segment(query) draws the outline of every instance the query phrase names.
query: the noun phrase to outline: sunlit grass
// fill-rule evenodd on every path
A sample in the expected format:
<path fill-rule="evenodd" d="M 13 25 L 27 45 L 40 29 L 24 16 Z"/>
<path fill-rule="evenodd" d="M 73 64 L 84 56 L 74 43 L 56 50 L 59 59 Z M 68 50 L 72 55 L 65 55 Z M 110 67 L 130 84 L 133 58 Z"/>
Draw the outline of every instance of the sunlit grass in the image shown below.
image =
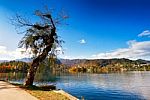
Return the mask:
<path fill-rule="evenodd" d="M 68 98 L 59 93 L 56 93 L 52 91 L 48 91 L 36 90 L 26 90 L 26 91 L 37 98 L 41 100 L 70 100 Z"/>
<path fill-rule="evenodd" d="M 26 91 L 40 100 L 70 100 L 70 99 L 63 95 L 59 93 L 55 93 L 55 92 L 51 90 L 52 91 L 46 91 L 41 87 L 33 86 L 29 86 L 27 87 L 20 84 L 16 84 L 12 83 L 12 84 L 21 88 L 25 90 Z"/>

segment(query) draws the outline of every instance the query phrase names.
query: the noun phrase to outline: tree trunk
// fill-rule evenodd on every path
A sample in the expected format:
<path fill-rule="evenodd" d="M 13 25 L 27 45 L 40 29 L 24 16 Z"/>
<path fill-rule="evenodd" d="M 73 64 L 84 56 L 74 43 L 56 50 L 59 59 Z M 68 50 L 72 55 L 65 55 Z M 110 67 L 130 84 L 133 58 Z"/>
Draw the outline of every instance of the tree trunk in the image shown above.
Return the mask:
<path fill-rule="evenodd" d="M 30 68 L 27 74 L 27 77 L 25 82 L 24 85 L 27 86 L 33 85 L 33 82 L 35 74 L 33 67 L 34 68 L 33 66 L 30 66 Z"/>
<path fill-rule="evenodd" d="M 50 51 L 51 51 L 53 44 L 55 40 L 54 36 L 56 36 L 55 30 L 55 26 L 52 30 L 48 40 L 49 41 L 49 45 L 48 43 L 46 47 L 43 51 L 43 53 L 33 60 L 33 61 L 28 72 L 26 80 L 24 85 L 26 86 L 30 86 L 33 85 L 34 78 L 38 67 L 41 62 L 46 58 L 49 52 Z"/>

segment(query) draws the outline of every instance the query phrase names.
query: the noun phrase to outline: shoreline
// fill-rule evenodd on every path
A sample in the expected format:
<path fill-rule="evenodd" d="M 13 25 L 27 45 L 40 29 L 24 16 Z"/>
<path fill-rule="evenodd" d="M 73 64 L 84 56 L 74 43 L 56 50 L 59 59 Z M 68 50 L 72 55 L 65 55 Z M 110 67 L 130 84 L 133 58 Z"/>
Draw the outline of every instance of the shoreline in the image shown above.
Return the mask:
<path fill-rule="evenodd" d="M 14 84 L 4 80 L 0 80 L 0 82 L 4 84 L 4 85 L 1 85 L 0 83 L 0 90 L 2 88 L 6 88 L 6 89 L 9 87 L 1 87 L 3 86 L 7 84 L 12 87 L 14 87 L 32 96 L 36 98 L 38 99 L 36 100 L 48 100 L 48 97 L 43 98 L 43 95 L 48 96 L 50 97 L 51 100 L 55 100 L 56 99 L 51 99 L 52 98 L 58 97 L 59 99 L 56 100 L 80 100 L 79 99 L 72 95 L 68 93 L 63 90 L 51 90 L 45 91 L 41 89 L 37 88 L 39 87 L 34 87 L 34 86 L 29 88 L 22 86 L 24 85 L 18 84 Z M 11 92 L 9 92 L 7 93 L 11 94 Z M 26 100 L 28 100 L 27 98 Z M 16 91 L 17 93 L 17 90 Z"/>

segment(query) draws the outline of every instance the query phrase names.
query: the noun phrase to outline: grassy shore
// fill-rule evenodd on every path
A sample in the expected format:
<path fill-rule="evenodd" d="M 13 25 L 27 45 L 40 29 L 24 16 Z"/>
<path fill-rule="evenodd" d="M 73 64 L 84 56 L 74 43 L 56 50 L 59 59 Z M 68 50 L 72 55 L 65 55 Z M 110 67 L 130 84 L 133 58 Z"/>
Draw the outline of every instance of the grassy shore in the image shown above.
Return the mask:
<path fill-rule="evenodd" d="M 26 91 L 40 100 L 71 100 L 59 93 L 56 93 L 52 91 L 48 91 L 36 90 L 26 90 Z"/>
<path fill-rule="evenodd" d="M 43 88 L 35 86 L 26 87 L 22 85 L 18 84 L 14 84 L 12 85 L 18 86 L 26 91 L 40 100 L 70 100 L 70 99 L 59 93 L 55 93 L 55 92 L 51 90 L 52 91 L 47 91 L 43 90 Z"/>

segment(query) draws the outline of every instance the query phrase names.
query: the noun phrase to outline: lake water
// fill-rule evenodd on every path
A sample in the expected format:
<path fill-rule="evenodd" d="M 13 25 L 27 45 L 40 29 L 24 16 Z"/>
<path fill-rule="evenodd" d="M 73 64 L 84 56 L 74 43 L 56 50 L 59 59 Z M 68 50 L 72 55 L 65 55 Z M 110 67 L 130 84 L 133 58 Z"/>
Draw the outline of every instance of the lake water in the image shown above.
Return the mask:
<path fill-rule="evenodd" d="M 139 72 L 135 71 L 135 72 L 114 73 L 106 74 L 91 74 L 87 73 L 69 74 L 61 73 L 53 75 L 47 75 L 43 77 L 40 76 L 42 75 L 37 75 L 36 81 L 37 82 L 33 83 L 37 85 L 44 84 L 40 82 L 43 82 L 49 84 L 56 84 L 57 88 L 62 89 L 79 98 L 84 97 L 85 100 L 150 100 L 150 72 L 148 71 Z M 1 73 L 0 76 L 1 79 L 7 78 L 12 82 L 18 82 L 22 83 L 24 79 L 23 79 L 25 76 L 25 74 L 7 73 Z"/>

